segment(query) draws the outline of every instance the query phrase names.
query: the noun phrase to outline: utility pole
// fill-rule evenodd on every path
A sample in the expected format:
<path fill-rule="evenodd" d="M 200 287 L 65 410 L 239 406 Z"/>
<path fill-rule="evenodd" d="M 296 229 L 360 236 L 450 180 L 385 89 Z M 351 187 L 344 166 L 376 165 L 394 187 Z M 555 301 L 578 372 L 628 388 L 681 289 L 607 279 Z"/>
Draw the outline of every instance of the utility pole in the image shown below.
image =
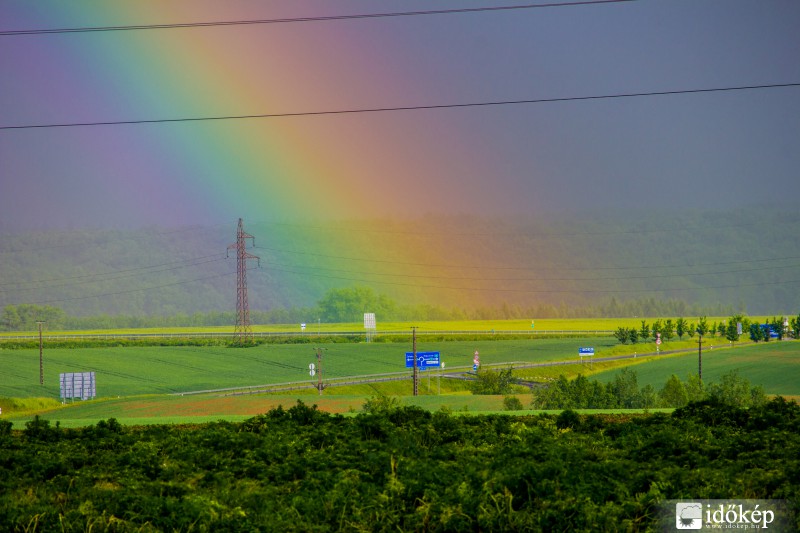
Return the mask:
<path fill-rule="evenodd" d="M 39 342 L 39 355 L 40 385 L 43 385 L 43 348 L 42 331 L 42 327 L 43 321 L 37 321 L 38 326 Z"/>
<path fill-rule="evenodd" d="M 417 355 L 416 342 L 416 325 L 412 329 L 412 343 L 413 365 L 413 396 L 418 396 L 418 380 L 419 376 L 418 371 Z"/>
<path fill-rule="evenodd" d="M 702 335 L 699 335 L 698 340 L 698 363 L 699 379 L 702 384 Z"/>
<path fill-rule="evenodd" d="M 243 345 L 252 341 L 252 333 L 249 316 L 249 306 L 247 292 L 247 281 L 246 276 L 248 259 L 257 259 L 260 268 L 260 257 L 251 254 L 246 251 L 246 239 L 251 239 L 252 246 L 254 246 L 254 237 L 244 232 L 243 227 L 243 220 L 239 218 L 238 223 L 236 243 L 228 246 L 227 250 L 235 249 L 237 258 L 237 316 L 234 334 L 239 345 Z"/>
<path fill-rule="evenodd" d="M 323 388 L 322 379 L 322 348 L 318 348 L 316 353 L 318 362 L 318 370 L 317 377 L 318 375 L 317 387 L 319 395 L 322 395 Z"/>

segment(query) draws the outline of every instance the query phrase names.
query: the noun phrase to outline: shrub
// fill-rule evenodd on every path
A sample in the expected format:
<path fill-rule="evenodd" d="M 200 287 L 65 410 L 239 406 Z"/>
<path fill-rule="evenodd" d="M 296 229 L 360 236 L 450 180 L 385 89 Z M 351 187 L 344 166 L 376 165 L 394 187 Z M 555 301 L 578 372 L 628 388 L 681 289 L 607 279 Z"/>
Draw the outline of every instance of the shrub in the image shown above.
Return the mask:
<path fill-rule="evenodd" d="M 515 411 L 522 410 L 523 408 L 522 402 L 515 396 L 506 396 L 503 401 L 504 409 L 508 411 Z"/>
<path fill-rule="evenodd" d="M 556 419 L 556 427 L 559 429 L 573 429 L 577 428 L 580 424 L 580 417 L 577 412 L 570 409 L 568 409 L 561 412 Z"/>

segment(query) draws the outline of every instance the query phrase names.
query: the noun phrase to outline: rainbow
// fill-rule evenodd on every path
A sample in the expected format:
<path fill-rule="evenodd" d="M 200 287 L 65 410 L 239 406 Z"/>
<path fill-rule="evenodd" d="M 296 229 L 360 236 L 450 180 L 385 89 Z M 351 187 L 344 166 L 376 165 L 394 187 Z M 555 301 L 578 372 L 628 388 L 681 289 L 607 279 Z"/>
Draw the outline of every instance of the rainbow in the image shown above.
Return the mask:
<path fill-rule="evenodd" d="M 457 114 L 418 114 L 414 112 L 87 126 L 23 130 L 3 138 L 22 150 L 34 145 L 43 155 L 14 168 L 66 200 L 48 209 L 49 220 L 67 226 L 141 226 L 230 225 L 232 239 L 238 217 L 250 228 L 255 223 L 305 222 L 322 227 L 329 221 L 351 221 L 350 229 L 376 219 L 417 219 L 429 211 L 465 212 L 489 199 L 473 176 L 485 164 L 474 155 L 481 151 L 464 132 L 475 129 Z M 404 51 L 393 42 L 392 25 L 350 21 L 342 22 L 75 33 L 6 37 L 19 75 L 7 96 L 17 102 L 13 115 L 2 118 L 4 124 L 54 124 L 115 121 L 137 121 L 363 108 L 424 102 L 425 95 L 406 79 Z M 44 29 L 303 16 L 303 6 L 270 6 L 264 14 L 264 4 L 239 5 L 235 13 L 222 3 L 170 2 L 145 10 L 140 2 L 93 3 L 91 11 L 79 3 L 17 3 L 6 9 L 4 29 Z M 421 248 L 441 253 L 444 239 L 429 235 L 422 240 L 408 235 L 358 233 L 344 230 L 308 241 L 337 256 L 390 259 L 395 272 L 415 263 L 412 274 L 425 274 L 424 262 L 441 262 L 435 257 L 419 258 Z M 352 285 L 367 276 L 352 271 L 381 270 L 381 264 L 348 263 L 330 285 Z M 416 277 L 397 282 L 395 292 L 413 289 Z"/>

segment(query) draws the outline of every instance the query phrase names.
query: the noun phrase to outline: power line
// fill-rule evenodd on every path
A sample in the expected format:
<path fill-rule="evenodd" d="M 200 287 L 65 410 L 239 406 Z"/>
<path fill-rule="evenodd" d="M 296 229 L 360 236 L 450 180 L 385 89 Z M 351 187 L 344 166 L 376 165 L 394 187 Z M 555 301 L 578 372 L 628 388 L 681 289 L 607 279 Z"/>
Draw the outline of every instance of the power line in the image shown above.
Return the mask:
<path fill-rule="evenodd" d="M 480 292 L 507 292 L 533 294 L 552 294 L 575 293 L 585 294 L 608 293 L 642 293 L 709 290 L 776 285 L 795 283 L 800 283 L 800 279 L 745 283 L 738 283 L 734 285 L 729 285 L 693 287 L 663 287 L 655 288 L 651 287 L 639 289 L 528 289 L 520 287 L 506 288 L 496 288 L 431 285 L 384 281 L 367 280 L 340 276 L 324 275 L 316 275 L 322 278 L 384 285 L 410 287 L 428 289 L 450 290 Z M 271 268 L 270 271 L 275 271 L 303 275 L 307 275 L 306 273 L 289 270 Z"/>
<path fill-rule="evenodd" d="M 239 115 L 132 120 L 84 122 L 54 123 L 27 125 L 0 126 L 0 130 L 14 130 L 127 125 L 156 124 L 232 120 L 290 118 L 391 112 L 412 111 L 428 111 L 433 110 L 499 106 L 600 100 L 630 98 L 693 94 L 800 87 L 800 83 L 783 83 L 743 86 L 734 86 L 713 88 L 660 91 L 567 97 L 515 100 L 506 100 L 460 103 L 389 107 L 297 112 Z"/>
<path fill-rule="evenodd" d="M 172 287 L 200 281 L 204 281 L 231 275 L 237 272 L 226 272 L 228 273 L 219 274 L 195 279 L 180 281 L 155 286 L 131 289 L 113 292 L 79 296 L 59 299 L 44 300 L 29 302 L 21 302 L 11 305 L 20 305 L 27 304 L 32 305 L 45 304 L 81 300 L 120 295 Z"/>
<path fill-rule="evenodd" d="M 397 261 L 347 256 L 342 256 L 300 251 L 285 250 L 255 246 L 254 248 L 274 253 L 285 253 L 319 257 L 325 259 L 335 259 L 371 263 L 438 268 L 469 269 L 496 270 L 508 270 L 527 271 L 532 269 L 531 267 L 503 266 L 496 267 L 492 266 L 479 266 L 463 264 L 441 264 Z M 590 267 L 569 267 L 561 265 L 548 267 L 539 267 L 544 270 L 594 271 L 599 270 L 629 270 L 675 268 L 688 268 L 702 266 L 717 266 L 759 262 L 798 260 L 800 256 L 791 256 L 789 257 L 752 259 L 718 262 L 710 262 L 686 264 L 661 264 L 653 265 Z"/>
<path fill-rule="evenodd" d="M 263 225 L 290 228 L 302 230 L 325 231 L 350 234 L 363 233 L 386 235 L 412 235 L 416 237 L 424 236 L 485 238 L 510 237 L 543 238 L 560 237 L 624 236 L 633 235 L 646 235 L 660 233 L 672 233 L 684 231 L 696 231 L 697 225 L 690 225 L 666 227 L 662 225 L 656 228 L 600 231 L 568 231 L 534 232 L 523 230 L 511 232 L 462 232 L 407 230 L 390 230 L 374 229 L 363 224 L 357 227 L 333 225 L 323 226 L 319 225 L 261 220 L 251 224 L 257 226 Z M 104 236 L 104 240 L 98 242 L 96 238 L 89 238 L 75 242 L 71 241 L 60 244 L 37 245 L 23 248 L 0 249 L 0 254 L 9 254 L 43 252 L 50 250 L 95 244 L 100 244 L 112 239 L 138 240 L 187 232 L 204 233 L 213 232 L 226 228 L 229 223 L 213 225 L 197 225 L 152 233 L 125 233 L 121 237 L 116 229 L 114 235 Z M 747 223 L 733 224 L 726 223 L 724 227 L 714 227 L 715 230 L 730 231 L 739 228 L 747 228 L 751 225 Z M 794 220 L 783 224 L 795 224 Z"/>
<path fill-rule="evenodd" d="M 148 274 L 161 273 L 214 262 L 224 261 L 226 257 L 217 257 L 213 259 L 206 259 L 176 266 L 169 266 L 175 263 L 184 262 L 184 261 L 175 262 L 157 266 L 128 269 L 100 274 L 90 274 L 65 278 L 40 281 L 35 281 L 21 282 L 16 285 L 30 285 L 36 283 L 42 283 L 61 282 L 50 285 L 28 287 L 0 288 L 0 293 L 47 290 L 59 287 L 80 285 L 96 283 L 101 283 Z M 91 278 L 84 281 L 74 281 L 82 278 Z M 98 276 L 109 276 L 104 278 L 98 279 Z M 1 284 L 4 285 L 15 285 L 14 283 Z"/>
<path fill-rule="evenodd" d="M 412 235 L 416 237 L 434 236 L 453 237 L 486 237 L 490 238 L 505 237 L 547 238 L 554 237 L 637 235 L 644 235 L 658 233 L 672 233 L 696 229 L 697 226 L 689 226 L 659 227 L 651 229 L 640 229 L 601 231 L 530 232 L 455 232 L 408 230 L 385 230 L 362 226 L 354 228 L 352 227 L 326 226 L 271 222 L 263 222 L 262 224 L 277 226 L 284 226 L 319 231 L 326 231 L 354 233 L 368 233 L 386 235 Z M 725 225 L 722 229 L 727 230 L 750 227 L 747 223 Z"/>
<path fill-rule="evenodd" d="M 286 18 L 278 19 L 263 19 L 162 24 L 68 28 L 0 31 L 0 36 L 38 35 L 143 30 L 197 28 L 211 27 L 297 23 L 342 21 L 347 20 L 372 19 L 435 15 L 443 15 L 527 10 L 531 9 L 626 3 L 633 2 L 638 0 L 587 0 L 571 2 L 557 2 L 542 4 L 533 4 L 435 10 L 360 14 Z"/>
<path fill-rule="evenodd" d="M 573 278 L 560 277 L 556 278 L 541 277 L 533 278 L 493 278 L 441 276 L 352 270 L 279 263 L 273 261 L 272 266 L 291 268 L 302 268 L 308 270 L 324 271 L 363 276 L 376 276 L 432 280 L 439 279 L 488 282 L 539 282 L 614 281 L 634 279 L 650 279 L 731 274 L 790 268 L 800 268 L 800 265 L 780 265 L 722 271 L 696 273 L 691 272 L 655 275 L 628 275 L 619 277 Z M 219 253 L 188 260 L 115 271 L 62 278 L 29 281 L 19 283 L 29 285 L 39 283 L 64 282 L 60 284 L 34 287 L 0 289 L 0 293 L 47 290 L 62 286 L 78 285 L 112 281 L 141 274 L 159 273 L 224 260 Z M 785 258 L 757 259 L 686 265 L 649 265 L 633 267 L 605 267 L 579 268 L 557 267 L 561 271 L 631 270 L 657 268 L 689 268 L 701 266 L 713 267 L 749 263 L 796 260 L 800 257 L 783 257 Z M 533 270 L 529 267 L 477 267 L 461 265 L 437 265 L 383 261 L 362 259 L 359 261 L 389 263 L 403 265 L 461 269 L 502 270 Z M 314 275 L 307 272 L 297 272 L 293 270 L 278 270 L 284 272 L 305 275 Z M 187 261 L 195 261 L 190 264 L 171 266 L 176 263 L 183 263 Z M 93 278 L 88 280 L 73 283 L 71 281 L 85 278 Z M 361 279 L 357 281 L 383 283 L 379 281 Z M 98 276 L 111 276 L 104 279 L 97 279 Z M 128 292 L 148 289 L 132 289 Z M 308 255 L 305 251 L 296 253 Z M 14 285 L 14 283 L 5 283 L 4 285 Z"/>
<path fill-rule="evenodd" d="M 562 277 L 507 278 L 466 277 L 418 274 L 388 273 L 350 270 L 292 264 L 283 264 L 272 262 L 271 266 L 294 268 L 301 268 L 309 270 L 318 270 L 348 274 L 401 278 L 437 280 L 443 279 L 456 281 L 487 282 L 577 282 L 585 281 L 594 282 L 633 280 L 643 280 L 705 276 L 716 276 L 730 274 L 748 273 L 788 268 L 795 269 L 800 269 L 800 265 L 795 264 L 706 272 L 697 272 L 650 275 L 628 275 L 616 277 L 580 277 L 576 278 Z M 308 275 L 304 271 L 303 275 Z"/>
<path fill-rule="evenodd" d="M 699 289 L 708 290 L 800 283 L 800 279 L 749 283 L 730 285 L 695 287 L 656 288 L 634 289 L 595 289 L 591 290 L 573 289 L 554 289 L 534 290 L 517 287 L 513 288 L 500 288 L 462 287 L 435 285 L 422 285 L 415 283 L 406 283 L 368 280 L 338 276 L 317 275 L 322 278 L 384 285 L 446 290 L 452 290 L 478 292 L 490 292 L 501 293 L 508 292 L 532 294 L 553 294 L 576 293 L 586 294 L 611 293 L 651 293 L 655 291 L 667 292 L 691 290 L 695 291 Z M 47 304 L 106 297 L 153 290 L 233 275 L 235 271 L 227 273 L 148 287 L 105 293 L 58 299 L 43 300 L 30 302 L 20 302 L 12 305 L 20 305 L 27 304 L 32 305 Z M 290 270 L 272 268 L 269 270 L 302 275 L 308 274 Z"/>
<path fill-rule="evenodd" d="M 83 237 L 89 240 L 73 242 L 71 241 L 60 244 L 49 244 L 45 246 L 37 245 L 33 247 L 23 248 L 0 249 L 0 254 L 23 253 L 46 251 L 54 249 L 67 248 L 72 248 L 89 244 L 102 244 L 109 240 L 119 240 L 119 235 L 104 235 L 104 241 L 99 242 L 92 237 Z M 143 233 L 131 235 L 130 232 L 124 234 L 123 238 L 126 240 L 134 240 L 149 239 L 153 236 L 162 236 L 191 231 L 205 230 L 208 227 L 200 226 L 192 226 L 182 228 L 151 233 Z M 119 230 L 104 230 L 103 233 L 117 232 Z M 222 224 L 215 227 L 222 228 Z M 50 236 L 47 232 L 43 235 Z M 67 238 L 70 234 L 66 233 Z M 214 229 L 214 227 L 208 229 Z"/>

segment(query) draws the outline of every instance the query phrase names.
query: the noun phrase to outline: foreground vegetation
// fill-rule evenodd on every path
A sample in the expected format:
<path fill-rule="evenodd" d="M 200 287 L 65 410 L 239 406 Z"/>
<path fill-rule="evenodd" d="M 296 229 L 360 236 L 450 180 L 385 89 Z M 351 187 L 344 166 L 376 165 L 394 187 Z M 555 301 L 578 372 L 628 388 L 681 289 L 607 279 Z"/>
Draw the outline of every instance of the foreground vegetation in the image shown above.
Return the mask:
<path fill-rule="evenodd" d="M 664 499 L 737 498 L 784 499 L 795 504 L 800 500 L 800 406 L 780 398 L 747 410 L 709 401 L 691 404 L 668 415 L 580 415 L 568 410 L 559 415 L 456 417 L 443 410 L 434 413 L 376 398 L 355 418 L 330 415 L 301 403 L 289 409 L 277 408 L 239 424 L 220 422 L 188 427 L 160 426 L 128 428 L 111 419 L 83 429 L 63 429 L 36 418 L 22 432 L 11 432 L 9 423 L 0 422 L 0 529 L 7 531 L 251 531 L 423 531 L 552 531 L 653 530 Z M 800 526 L 796 519 L 786 530 Z"/>

